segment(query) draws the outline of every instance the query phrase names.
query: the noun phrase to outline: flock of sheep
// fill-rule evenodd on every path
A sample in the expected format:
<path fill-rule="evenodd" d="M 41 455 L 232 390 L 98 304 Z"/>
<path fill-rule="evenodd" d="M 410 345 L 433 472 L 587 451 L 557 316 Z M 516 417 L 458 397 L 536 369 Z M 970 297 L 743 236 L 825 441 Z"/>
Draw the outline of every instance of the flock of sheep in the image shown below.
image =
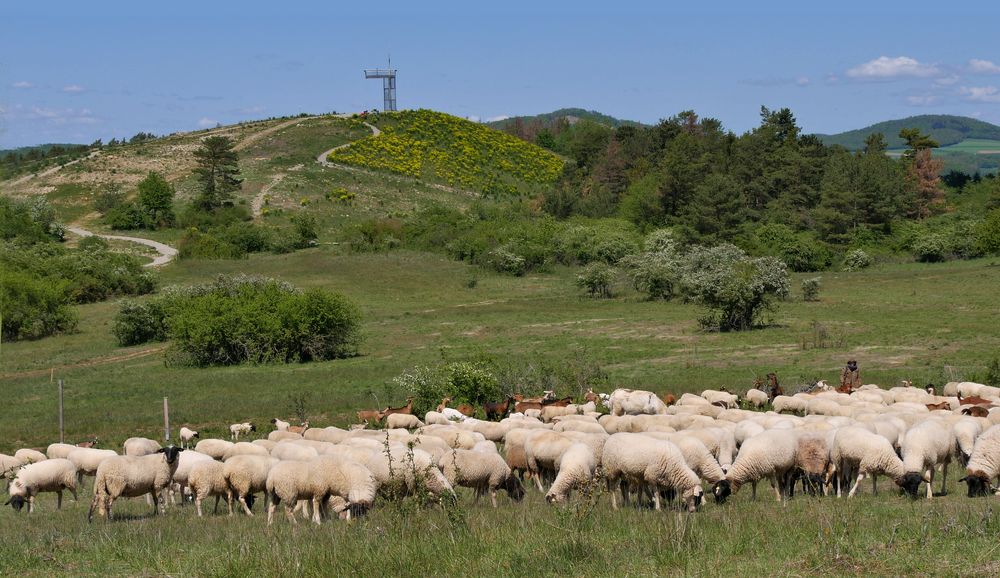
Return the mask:
<path fill-rule="evenodd" d="M 23 448 L 11 456 L 0 454 L 0 470 L 9 480 L 9 505 L 32 512 L 37 494 L 55 491 L 59 508 L 64 490 L 76 497 L 85 477 L 94 477 L 90 513 L 110 518 L 116 499 L 147 496 L 154 513 L 163 513 L 168 503 L 193 499 L 199 517 L 206 498 L 225 499 L 231 516 L 234 505 L 251 517 L 255 494 L 264 494 L 269 525 L 279 505 L 293 523 L 297 510 L 317 524 L 330 517 L 349 518 L 364 514 L 380 500 L 421 493 L 435 499 L 455 499 L 455 486 L 474 488 L 477 501 L 488 493 L 495 508 L 500 489 L 516 502 L 524 498 L 526 478 L 552 503 L 564 503 L 575 490 L 598 496 L 597 489 L 608 488 L 614 509 L 622 501 L 659 509 L 674 501 L 693 513 L 701 504 L 706 486 L 719 504 L 746 485 L 768 480 L 779 501 L 790 497 L 800 483 L 807 492 L 854 496 L 863 480 L 871 477 L 873 493 L 879 476 L 887 477 L 911 497 L 918 497 L 921 483 L 930 499 L 936 470 L 940 470 L 943 493 L 950 463 L 959 462 L 970 497 L 994 493 L 1000 470 L 1000 389 L 966 382 L 945 385 L 943 397 L 909 385 L 885 390 L 870 384 L 848 393 L 830 390 L 784 396 L 751 389 L 741 400 L 732 393 L 710 390 L 664 401 L 652 392 L 620 389 L 610 394 L 587 393 L 585 404 L 558 403 L 547 397 L 504 404 L 500 421 L 477 420 L 447 409 L 447 400 L 421 420 L 410 414 L 411 404 L 387 416 L 386 430 L 297 427 L 276 418 L 266 439 L 238 441 L 257 429 L 249 423 L 231 425 L 231 440 L 199 438 L 198 432 L 181 427 L 179 439 L 184 447 L 166 446 L 145 438 L 129 438 L 122 452 L 52 443 L 45 452 Z"/>

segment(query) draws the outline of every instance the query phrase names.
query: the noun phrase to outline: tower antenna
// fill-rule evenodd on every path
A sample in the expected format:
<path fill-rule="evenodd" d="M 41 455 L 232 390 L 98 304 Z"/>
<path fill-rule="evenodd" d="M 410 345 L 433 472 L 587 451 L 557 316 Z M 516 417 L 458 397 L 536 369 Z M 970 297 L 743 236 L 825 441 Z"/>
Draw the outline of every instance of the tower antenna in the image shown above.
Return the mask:
<path fill-rule="evenodd" d="M 384 104 L 383 111 L 396 111 L 396 70 L 391 68 L 391 53 L 388 57 L 388 69 L 367 69 L 364 71 L 366 79 L 383 79 L 383 90 Z"/>

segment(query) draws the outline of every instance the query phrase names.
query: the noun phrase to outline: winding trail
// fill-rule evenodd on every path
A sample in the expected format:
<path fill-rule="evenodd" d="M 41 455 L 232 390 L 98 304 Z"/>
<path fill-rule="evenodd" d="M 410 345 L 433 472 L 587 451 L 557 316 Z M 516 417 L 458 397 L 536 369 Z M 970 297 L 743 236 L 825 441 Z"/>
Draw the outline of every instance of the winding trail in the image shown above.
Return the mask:
<path fill-rule="evenodd" d="M 252 199 L 251 206 L 253 218 L 256 219 L 260 218 L 262 214 L 263 205 L 265 198 L 275 186 L 283 180 L 287 173 L 279 173 L 274 176 L 271 182 L 264 186 L 258 194 Z"/>
<path fill-rule="evenodd" d="M 70 226 L 66 229 L 79 236 L 84 237 L 96 236 L 108 240 L 117 240 L 131 242 L 144 245 L 154 249 L 160 254 L 144 267 L 156 267 L 164 265 L 174 259 L 177 255 L 178 251 L 174 248 L 168 245 L 148 239 L 126 236 L 99 234 L 74 226 Z"/>
<path fill-rule="evenodd" d="M 325 167 L 376 177 L 385 178 L 401 182 L 416 184 L 418 180 L 411 177 L 380 172 L 360 167 L 330 162 L 327 157 L 335 151 L 351 146 L 356 141 L 352 141 L 332 148 L 321 153 L 316 158 L 317 163 Z M 469 195 L 467 196 L 478 197 L 478 193 L 444 185 L 435 183 L 421 182 L 419 184 L 429 187 L 448 192 Z M 375 137 L 381 134 L 381 130 L 365 121 L 363 124 L 372 130 L 372 136 Z"/>

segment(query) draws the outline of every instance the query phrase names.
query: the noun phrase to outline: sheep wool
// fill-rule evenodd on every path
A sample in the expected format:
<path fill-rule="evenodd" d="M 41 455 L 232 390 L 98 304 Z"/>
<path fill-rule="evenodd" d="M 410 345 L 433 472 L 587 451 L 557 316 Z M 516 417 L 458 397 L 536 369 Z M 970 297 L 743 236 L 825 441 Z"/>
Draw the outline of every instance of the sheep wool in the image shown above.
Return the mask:
<path fill-rule="evenodd" d="M 685 463 L 683 454 L 674 444 L 668 441 L 654 439 L 641 434 L 627 433 L 619 433 L 611 436 L 605 445 L 602 466 L 607 479 L 609 492 L 616 483 L 623 480 L 639 486 L 648 486 L 653 495 L 655 508 L 660 509 L 660 489 L 674 488 L 681 496 L 690 512 L 695 511 L 700 503 L 703 491 L 698 476 Z M 617 510 L 617 499 L 612 491 L 612 505 Z M 622 486 L 623 497 L 627 503 L 628 495 Z"/>
<path fill-rule="evenodd" d="M 271 468 L 280 461 L 269 456 L 251 455 L 237 455 L 226 461 L 224 465 L 224 476 L 229 487 L 243 507 L 246 514 L 252 516 L 253 514 L 250 507 L 252 500 L 248 504 L 248 497 L 255 493 L 265 490 L 267 477 Z"/>
<path fill-rule="evenodd" d="M 842 494 L 843 477 L 857 472 L 857 477 L 848 494 L 849 498 L 854 496 L 861 481 L 867 477 L 871 477 L 873 482 L 873 493 L 877 493 L 877 476 L 884 474 L 893 479 L 897 484 L 901 484 L 905 471 L 902 460 L 897 456 L 891 443 L 884 437 L 860 427 L 845 427 L 838 430 L 835 435 L 831 452 L 831 461 L 838 471 L 837 482 L 837 494 L 839 498 Z"/>
<path fill-rule="evenodd" d="M 728 482 L 729 486 L 717 486 L 715 490 L 717 501 L 724 501 L 730 490 L 734 495 L 743 484 L 769 478 L 778 500 L 782 501 L 781 482 L 787 472 L 794 467 L 798 446 L 796 433 L 785 430 L 769 430 L 745 440 L 735 461 L 729 470 L 723 483 Z"/>
<path fill-rule="evenodd" d="M 955 448 L 955 436 L 951 430 L 932 419 L 925 419 L 908 430 L 904 437 L 901 448 L 905 471 L 903 488 L 910 496 L 916 498 L 920 482 L 927 482 L 926 498 L 932 498 L 932 484 L 935 470 L 939 464 L 943 466 L 942 481 L 942 493 L 947 479 L 947 468 Z"/>
<path fill-rule="evenodd" d="M 594 479 L 597 464 L 597 460 L 591 448 L 585 444 L 577 442 L 572 444 L 563 455 L 559 464 L 559 470 L 545 498 L 550 503 L 561 503 L 566 501 L 574 489 L 584 487 Z"/>
<path fill-rule="evenodd" d="M 29 464 L 21 468 L 9 486 L 10 499 L 6 502 L 16 510 L 20 510 L 26 500 L 28 507 L 28 513 L 32 513 L 34 509 L 35 496 L 42 492 L 55 492 L 57 496 L 57 509 L 61 509 L 62 497 L 62 491 L 67 490 L 77 499 L 76 485 L 77 479 L 76 468 L 68 459 L 56 458 Z"/>
<path fill-rule="evenodd" d="M 102 461 L 97 470 L 94 486 L 94 498 L 87 518 L 91 520 L 96 507 L 100 516 L 111 519 L 114 501 L 120 497 L 135 497 L 147 494 L 154 499 L 154 513 L 165 513 L 165 503 L 163 492 L 171 482 L 179 462 L 178 457 L 183 450 L 172 445 L 147 455 L 139 456 L 114 456 Z"/>
<path fill-rule="evenodd" d="M 492 507 L 497 508 L 496 496 L 498 489 L 504 489 L 513 500 L 520 501 L 524 496 L 524 490 L 520 482 L 502 457 L 495 450 L 491 453 L 473 450 L 452 450 L 443 455 L 438 464 L 448 482 L 453 486 L 461 486 L 475 489 L 476 500 L 489 491 Z"/>
<path fill-rule="evenodd" d="M 992 490 L 991 484 L 994 479 L 1000 480 L 1000 425 L 994 425 L 977 438 L 972 454 L 967 465 L 967 473 L 966 478 L 969 488 L 968 496 L 972 497 L 986 495 Z"/>
<path fill-rule="evenodd" d="M 203 517 L 202 502 L 207 498 L 215 496 L 215 508 L 217 512 L 220 497 L 225 497 L 229 515 L 233 515 L 232 502 L 232 492 L 226 481 L 224 473 L 225 465 L 214 460 L 196 462 L 191 468 L 186 481 L 194 498 L 198 517 Z"/>

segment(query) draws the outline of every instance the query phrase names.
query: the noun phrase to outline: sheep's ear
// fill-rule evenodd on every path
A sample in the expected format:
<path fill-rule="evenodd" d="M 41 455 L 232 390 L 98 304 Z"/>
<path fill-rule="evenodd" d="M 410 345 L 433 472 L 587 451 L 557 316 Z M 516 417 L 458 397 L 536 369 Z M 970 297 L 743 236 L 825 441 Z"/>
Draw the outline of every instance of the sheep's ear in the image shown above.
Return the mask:
<path fill-rule="evenodd" d="M 968 480 L 968 477 L 963 477 L 956 481 L 960 482 L 958 483 L 965 482 Z"/>
<path fill-rule="evenodd" d="M 161 446 L 155 453 L 164 453 L 166 448 L 162 448 Z"/>

